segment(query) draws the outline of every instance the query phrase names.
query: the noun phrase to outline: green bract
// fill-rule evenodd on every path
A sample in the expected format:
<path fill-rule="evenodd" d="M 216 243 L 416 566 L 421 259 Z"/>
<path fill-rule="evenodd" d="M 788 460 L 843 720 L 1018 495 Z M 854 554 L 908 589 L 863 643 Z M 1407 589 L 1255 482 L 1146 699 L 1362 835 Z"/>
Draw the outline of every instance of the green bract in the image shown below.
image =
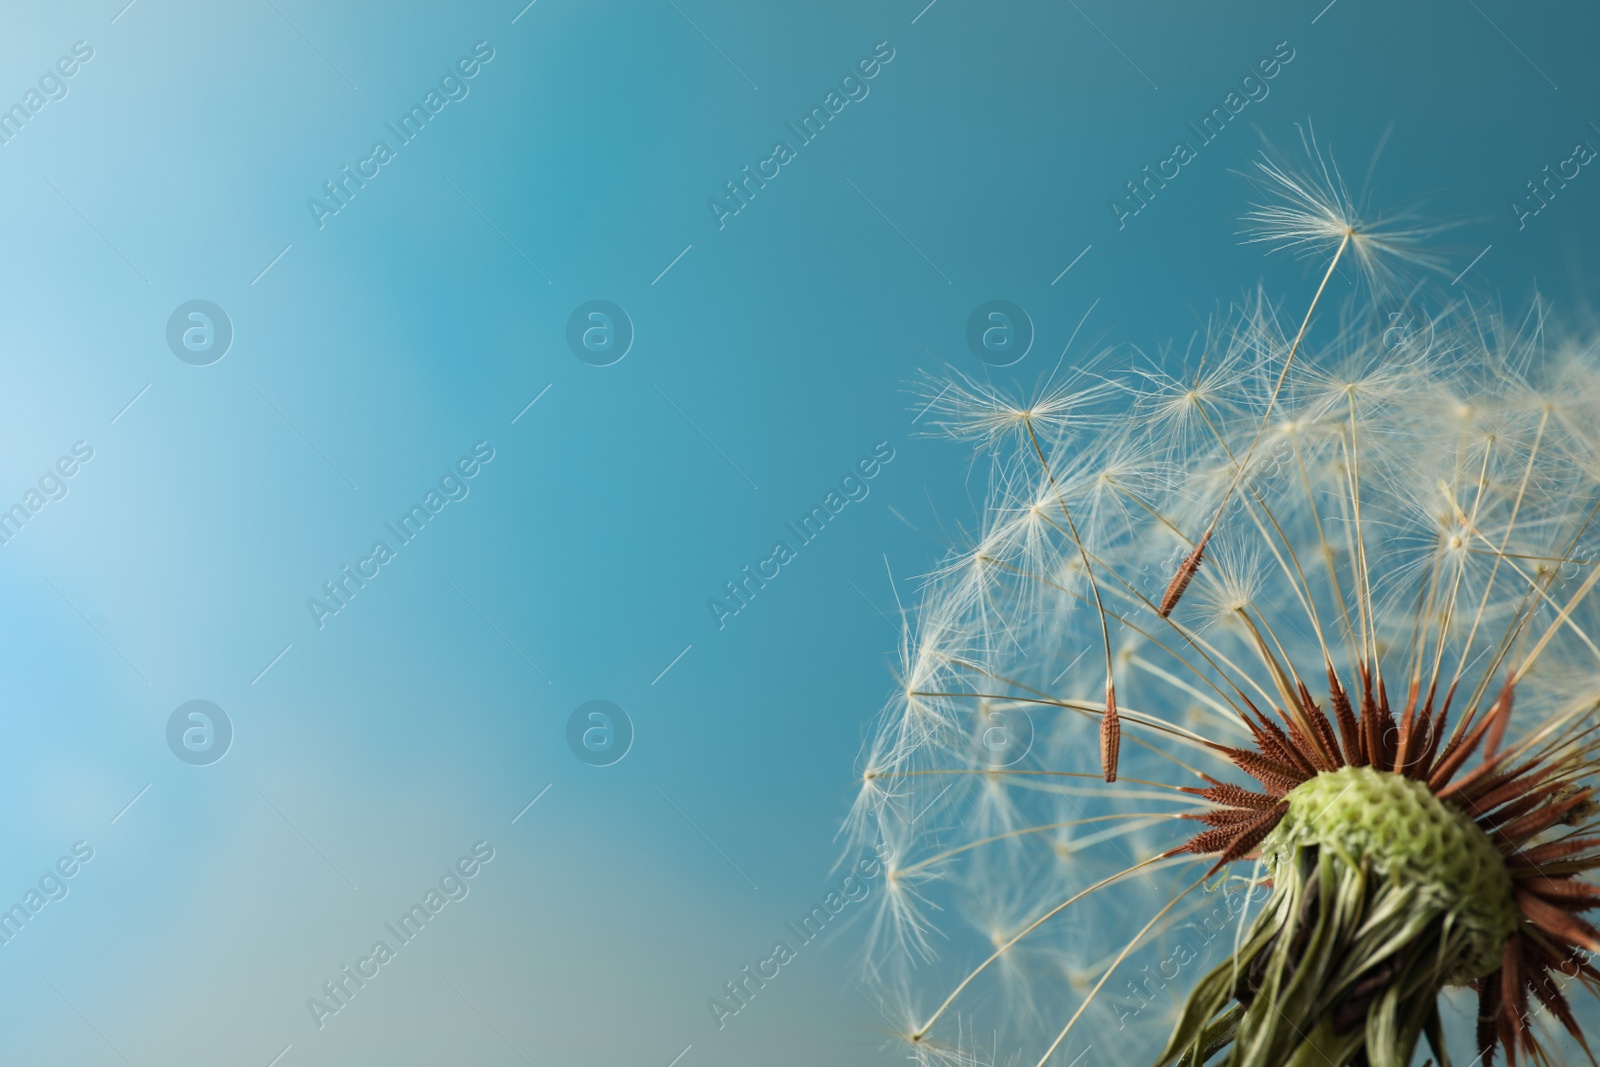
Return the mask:
<path fill-rule="evenodd" d="M 1447 1063 L 1437 1002 L 1444 986 L 1465 984 L 1495 973 L 1521 921 L 1508 869 L 1493 841 L 1464 813 L 1439 800 L 1424 782 L 1387 771 L 1350 766 L 1314 775 L 1285 794 L 1283 816 L 1263 841 L 1259 851 L 1272 879 L 1272 892 L 1232 956 L 1199 981 L 1158 1066 L 1198 1067 L 1217 1058 L 1214 1067 L 1406 1067 L 1424 1035 L 1439 1061 Z"/>
<path fill-rule="evenodd" d="M 1262 845 L 1262 855 L 1276 876 L 1294 850 L 1311 844 L 1335 852 L 1353 868 L 1367 864 L 1389 880 L 1413 888 L 1434 908 L 1456 918 L 1470 942 L 1447 981 L 1457 985 L 1487 975 L 1500 965 L 1506 940 L 1517 928 L 1519 919 L 1512 895 L 1512 882 L 1501 855 L 1484 831 L 1463 813 L 1442 803 L 1423 782 L 1366 767 L 1348 767 L 1315 776 L 1286 795 L 1290 810 Z"/>

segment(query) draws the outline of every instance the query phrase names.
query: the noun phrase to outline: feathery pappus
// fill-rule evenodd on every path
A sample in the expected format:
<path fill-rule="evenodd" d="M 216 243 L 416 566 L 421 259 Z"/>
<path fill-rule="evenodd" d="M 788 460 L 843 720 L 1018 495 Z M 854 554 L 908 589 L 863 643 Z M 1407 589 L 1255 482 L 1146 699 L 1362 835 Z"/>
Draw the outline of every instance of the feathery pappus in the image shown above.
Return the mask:
<path fill-rule="evenodd" d="M 1600 683 L 1600 337 L 1555 330 L 1542 303 L 1513 319 L 1457 301 L 1428 311 L 1398 284 L 1435 267 L 1425 223 L 1370 224 L 1312 138 L 1300 166 L 1263 156 L 1251 176 L 1263 202 L 1246 216 L 1250 239 L 1315 259 L 1314 284 L 1275 301 L 1257 293 L 1207 331 L 1179 368 L 1118 349 L 1028 400 L 962 376 L 925 382 L 940 429 L 982 447 L 990 459 L 990 497 L 972 540 L 929 577 L 903 643 L 900 687 L 866 744 L 849 833 L 893 852 L 870 932 L 867 968 L 914 1061 L 930 1064 L 1060 1064 L 1102 1062 L 1258 1067 L 1556 1062 L 1569 1052 L 1593 1063 L 1582 1020 L 1600 989 L 1600 933 L 1587 916 L 1600 905 L 1600 806 L 1594 801 Z M 1341 266 L 1358 271 L 1360 295 L 1334 314 L 1329 292 Z"/>

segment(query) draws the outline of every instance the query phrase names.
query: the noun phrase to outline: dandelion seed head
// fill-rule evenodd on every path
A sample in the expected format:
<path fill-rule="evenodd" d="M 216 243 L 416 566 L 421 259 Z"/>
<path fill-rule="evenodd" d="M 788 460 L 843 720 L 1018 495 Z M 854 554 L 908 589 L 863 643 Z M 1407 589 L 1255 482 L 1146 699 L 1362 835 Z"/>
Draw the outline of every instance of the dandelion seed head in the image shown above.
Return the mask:
<path fill-rule="evenodd" d="M 1275 303 L 1259 290 L 1205 324 L 1181 356 L 1117 348 L 1031 399 L 956 374 L 920 382 L 921 423 L 978 446 L 988 465 L 988 498 L 970 541 L 928 574 L 902 646 L 897 688 L 864 747 L 847 836 L 891 854 L 871 903 L 866 970 L 903 1018 L 909 1056 L 924 1064 L 1038 1063 L 1114 1033 L 1119 1062 L 1156 1062 L 1171 1033 L 1193 1043 L 1219 1011 L 1253 1020 L 1233 1035 L 1263 1063 L 1285 1062 L 1300 1037 L 1250 1008 L 1267 1000 L 1345 1043 L 1330 1062 L 1355 1063 L 1365 1040 L 1409 1058 L 1433 1001 L 1464 981 L 1492 1030 L 1448 1037 L 1537 1062 L 1594 1010 L 1545 980 L 1600 938 L 1583 913 L 1600 895 L 1584 877 L 1600 867 L 1600 807 L 1592 790 L 1600 738 L 1600 420 L 1600 333 L 1559 329 L 1544 302 L 1515 317 L 1415 290 L 1398 302 L 1390 281 L 1435 263 L 1424 241 L 1437 228 L 1364 210 L 1308 130 L 1304 164 L 1264 157 L 1254 175 L 1268 199 L 1249 216 L 1255 241 L 1356 266 L 1374 282 L 1337 316 L 1300 287 Z M 1408 788 L 1425 816 L 1480 835 L 1478 867 L 1513 885 L 1506 928 L 1484 926 L 1470 952 L 1422 877 L 1364 880 L 1329 856 L 1315 810 L 1293 863 L 1272 865 L 1269 841 L 1302 788 L 1357 767 Z M 1283 998 L 1282 962 L 1320 874 L 1411 923 L 1395 969 L 1318 1007 Z M 1007 763 L 983 743 L 996 722 L 1029 722 L 1031 746 Z M 1415 1016 L 1392 1034 L 1359 1029 L 1391 990 Z M 1236 958 L 1262 961 L 1260 973 L 1201 982 Z M 1394 866 L 1397 846 L 1358 838 L 1369 862 Z M 1356 924 L 1328 936 L 1353 952 L 1369 927 Z M 1527 1004 L 1545 1004 L 1556 1026 L 1536 1022 Z"/>

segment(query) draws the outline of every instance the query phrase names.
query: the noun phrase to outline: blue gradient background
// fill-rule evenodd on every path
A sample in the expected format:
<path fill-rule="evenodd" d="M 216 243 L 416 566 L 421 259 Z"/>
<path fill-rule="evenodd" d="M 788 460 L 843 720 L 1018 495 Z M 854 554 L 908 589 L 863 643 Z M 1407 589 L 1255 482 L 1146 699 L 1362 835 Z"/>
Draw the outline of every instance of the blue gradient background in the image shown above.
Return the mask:
<path fill-rule="evenodd" d="M 1455 270 L 1492 245 L 1456 289 L 1517 307 L 1538 287 L 1565 314 L 1588 312 L 1600 187 L 1589 167 L 1521 232 L 1507 203 L 1580 138 L 1600 144 L 1599 15 L 1573 1 L 1528 8 L 1505 1 L 978 4 L 960 0 L 754 5 L 715 0 L 412 4 L 108 2 L 5 6 L 0 101 L 9 107 L 78 39 L 96 55 L 0 154 L 0 499 L 15 501 L 80 438 L 96 451 L 69 488 L 1 549 L 0 903 L 16 899 L 77 839 L 96 856 L 0 953 L 0 1061 L 22 1064 L 403 1064 L 866 1065 L 898 1061 L 874 1006 L 852 987 L 858 934 L 838 924 L 719 1032 L 705 1003 L 827 891 L 863 725 L 892 687 L 900 598 L 977 516 L 965 448 L 916 436 L 907 379 L 944 365 L 1023 384 L 1045 377 L 1092 305 L 1070 361 L 1106 342 L 1157 349 L 1265 275 L 1271 292 L 1300 293 L 1308 268 L 1237 244 L 1244 168 L 1265 134 L 1286 145 L 1308 116 L 1356 186 L 1392 125 L 1373 183 L 1378 205 L 1427 196 L 1430 214 L 1467 220 L 1448 237 Z M 470 888 L 320 1031 L 305 1003 L 479 839 L 497 851 Z M 416 541 L 320 631 L 304 605 L 480 439 L 497 455 Z M 305 204 L 480 39 L 496 51 L 469 88 L 320 231 Z M 797 560 L 719 631 L 706 604 L 881 439 L 897 457 Z M 705 203 L 882 40 L 896 57 L 793 163 L 720 231 Z M 1120 232 L 1106 202 L 1285 39 L 1296 57 L 1232 125 Z M 972 308 L 1000 296 L 1028 309 L 1038 338 L 1021 364 L 990 373 L 962 339 Z M 605 769 L 581 764 L 563 739 L 571 710 L 595 697 L 620 703 L 638 731 L 629 756 Z M 230 353 L 208 368 L 180 363 L 163 338 L 172 309 L 195 297 L 221 304 L 237 331 Z M 624 361 L 596 369 L 566 349 L 567 315 L 593 297 L 624 306 L 638 333 Z M 191 768 L 166 749 L 166 717 L 195 697 L 221 704 L 237 731 L 225 760 Z"/>

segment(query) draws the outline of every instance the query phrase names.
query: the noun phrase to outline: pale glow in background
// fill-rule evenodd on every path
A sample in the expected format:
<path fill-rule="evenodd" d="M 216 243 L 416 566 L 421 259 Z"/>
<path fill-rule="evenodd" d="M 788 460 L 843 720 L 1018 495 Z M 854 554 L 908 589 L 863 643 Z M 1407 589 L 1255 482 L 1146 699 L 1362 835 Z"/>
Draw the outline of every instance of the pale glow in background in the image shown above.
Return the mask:
<path fill-rule="evenodd" d="M 1510 202 L 1600 131 L 1592 12 L 1506 3 L 932 3 L 741 5 L 722 0 L 419 5 L 114 1 L 7 10 L 0 42 L 0 107 L 19 102 L 78 40 L 94 54 L 0 151 L 0 507 L 9 507 L 80 440 L 94 456 L 1 550 L 0 905 L 22 897 L 78 840 L 95 854 L 0 952 L 0 1060 L 81 1064 L 405 1064 L 862 1065 L 898 1062 L 873 1004 L 853 988 L 863 907 L 853 903 L 720 1030 L 706 1004 L 839 882 L 837 840 L 864 723 L 892 688 L 900 600 L 977 518 L 965 447 L 918 437 L 908 379 L 948 365 L 1002 382 L 1040 382 L 1083 321 L 1068 364 L 1112 341 L 1155 351 L 1266 275 L 1277 293 L 1304 283 L 1307 267 L 1237 244 L 1257 130 L 1288 146 L 1308 116 L 1358 192 L 1369 168 L 1380 205 L 1427 197 L 1430 215 L 1466 221 L 1444 239 L 1463 294 L 1522 306 L 1536 282 L 1562 316 L 1588 313 L 1600 182 L 1586 167 L 1521 229 Z M 494 460 L 320 630 L 306 604 L 482 440 Z M 494 58 L 321 229 L 306 204 L 480 41 Z M 495 858 L 319 1030 L 307 1005 L 480 840 Z M 707 605 L 882 440 L 895 458 L 723 628 Z M 709 202 L 883 41 L 893 54 L 855 99 L 720 228 Z M 1294 59 L 1122 229 L 1109 203 L 1283 42 Z M 993 298 L 1025 308 L 1037 338 L 1015 366 L 987 369 L 965 345 L 967 316 Z M 567 716 L 594 698 L 623 707 L 636 733 L 626 759 L 596 768 L 567 748 Z M 568 315 L 596 298 L 625 309 L 636 336 L 620 363 L 592 367 L 567 348 Z M 225 759 L 191 767 L 167 749 L 167 717 L 193 698 L 223 707 L 235 732 Z M 223 360 L 193 367 L 167 349 L 167 316 L 194 298 L 223 307 L 235 334 Z"/>

